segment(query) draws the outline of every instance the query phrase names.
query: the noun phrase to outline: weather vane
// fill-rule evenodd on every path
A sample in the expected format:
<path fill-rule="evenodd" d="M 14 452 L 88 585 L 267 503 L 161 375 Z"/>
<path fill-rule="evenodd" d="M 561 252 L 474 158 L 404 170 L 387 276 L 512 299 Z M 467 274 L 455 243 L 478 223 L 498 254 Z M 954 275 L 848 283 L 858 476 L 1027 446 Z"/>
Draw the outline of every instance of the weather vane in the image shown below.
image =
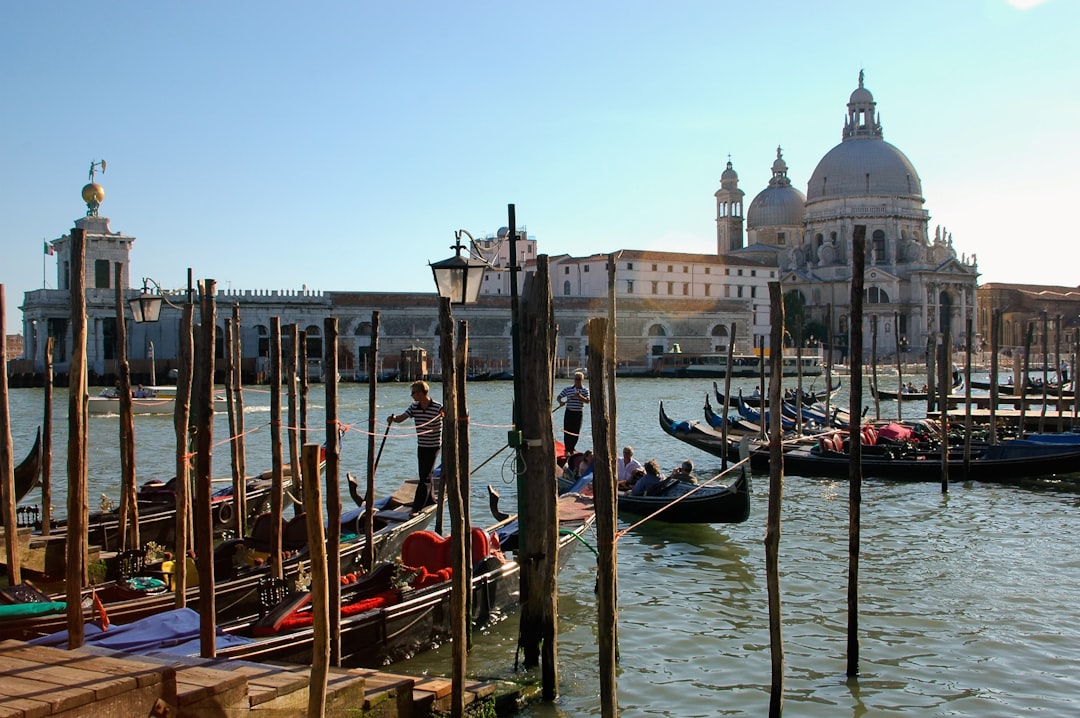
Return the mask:
<path fill-rule="evenodd" d="M 106 170 L 106 162 L 104 159 L 96 162 L 92 161 L 89 172 L 89 181 L 94 182 L 95 174 L 98 168 L 100 168 L 101 173 L 104 174 Z"/>

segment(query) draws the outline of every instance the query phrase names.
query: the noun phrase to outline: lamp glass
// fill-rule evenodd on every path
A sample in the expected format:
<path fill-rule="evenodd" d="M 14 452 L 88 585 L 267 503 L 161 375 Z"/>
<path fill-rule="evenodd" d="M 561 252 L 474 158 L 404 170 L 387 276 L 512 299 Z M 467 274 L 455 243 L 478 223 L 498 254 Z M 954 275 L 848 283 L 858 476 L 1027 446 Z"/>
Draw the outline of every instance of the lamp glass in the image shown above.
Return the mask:
<path fill-rule="evenodd" d="M 451 304 L 471 304 L 476 302 L 479 295 L 482 278 L 486 267 L 483 263 L 473 262 L 457 256 L 442 261 L 430 264 L 437 289 L 439 295 L 450 300 Z"/>
<path fill-rule="evenodd" d="M 162 298 L 146 292 L 142 292 L 138 297 L 129 301 L 133 319 L 136 323 L 153 322 L 158 322 L 162 303 Z"/>

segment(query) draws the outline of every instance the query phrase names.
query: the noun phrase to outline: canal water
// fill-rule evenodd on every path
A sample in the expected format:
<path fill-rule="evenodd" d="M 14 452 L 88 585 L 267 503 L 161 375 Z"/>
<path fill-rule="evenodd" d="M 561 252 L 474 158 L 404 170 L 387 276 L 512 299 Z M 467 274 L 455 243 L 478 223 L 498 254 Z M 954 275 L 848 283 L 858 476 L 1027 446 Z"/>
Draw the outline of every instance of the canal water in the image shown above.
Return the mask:
<path fill-rule="evenodd" d="M 1076 530 L 1080 484 L 1051 477 L 1020 487 L 955 482 L 944 495 L 939 485 L 866 480 L 863 487 L 860 601 L 860 676 L 846 679 L 848 485 L 843 481 L 787 476 L 784 487 L 780 552 L 786 709 L 790 716 L 1076 715 L 1080 709 L 1080 561 Z M 755 476 L 751 519 L 740 525 L 675 525 L 652 521 L 629 531 L 618 540 L 620 661 L 617 687 L 621 716 L 765 715 L 768 709 L 771 675 L 763 542 L 768 504 L 768 476 Z M 594 557 L 581 546 L 560 575 L 560 700 L 526 707 L 522 717 L 600 715 Z M 618 382 L 619 444 L 633 443 L 639 458 L 656 458 L 666 471 L 687 457 L 695 462 L 699 476 L 711 476 L 720 461 L 664 435 L 656 422 L 659 401 L 674 419 L 700 420 L 711 381 L 631 379 Z M 505 445 L 513 395 L 509 382 L 470 384 L 472 466 L 485 465 L 474 472 L 471 499 L 474 525 L 487 523 L 486 484 L 493 484 L 512 507 L 516 490 Z M 90 417 L 90 502 L 119 497 L 117 417 Z M 468 673 L 485 678 L 515 678 L 516 616 L 477 635 Z M 174 454 L 171 417 L 136 418 L 137 464 L 140 480 L 171 477 Z M 341 420 L 351 426 L 343 440 L 343 470 L 365 477 L 367 385 L 342 385 L 339 401 Z M 377 472 L 377 486 L 386 492 L 415 471 L 415 442 L 408 423 L 391 429 Z M 264 387 L 245 390 L 249 471 L 269 468 L 269 408 Z M 12 415 L 16 457 L 26 450 L 41 416 L 42 390 L 12 389 Z M 59 388 L 55 397 L 54 501 L 64 513 L 67 391 Z M 448 645 L 394 666 L 402 672 L 448 674 L 451 655 Z M 378 416 L 402 411 L 409 401 L 407 384 L 380 384 Z M 312 441 L 322 441 L 322 385 L 315 385 L 309 396 Z M 228 443 L 215 448 L 215 475 L 228 476 Z M 214 442 L 227 440 L 227 423 L 219 416 Z M 881 404 L 882 416 L 895 415 L 895 403 Z M 735 383 L 749 393 L 753 382 Z M 846 391 L 836 401 L 847 407 Z M 587 435 L 578 448 L 592 446 Z"/>

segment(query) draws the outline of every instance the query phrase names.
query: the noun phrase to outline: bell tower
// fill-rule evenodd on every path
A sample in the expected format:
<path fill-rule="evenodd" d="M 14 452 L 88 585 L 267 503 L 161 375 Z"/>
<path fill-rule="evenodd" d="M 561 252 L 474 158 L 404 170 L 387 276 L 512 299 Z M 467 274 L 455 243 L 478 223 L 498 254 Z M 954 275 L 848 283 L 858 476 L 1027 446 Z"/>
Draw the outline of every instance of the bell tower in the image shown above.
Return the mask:
<path fill-rule="evenodd" d="M 721 255 L 743 247 L 743 216 L 744 192 L 738 188 L 738 174 L 734 171 L 729 157 L 726 167 L 721 176 L 721 188 L 714 194 L 716 202 L 717 246 L 717 253 Z"/>

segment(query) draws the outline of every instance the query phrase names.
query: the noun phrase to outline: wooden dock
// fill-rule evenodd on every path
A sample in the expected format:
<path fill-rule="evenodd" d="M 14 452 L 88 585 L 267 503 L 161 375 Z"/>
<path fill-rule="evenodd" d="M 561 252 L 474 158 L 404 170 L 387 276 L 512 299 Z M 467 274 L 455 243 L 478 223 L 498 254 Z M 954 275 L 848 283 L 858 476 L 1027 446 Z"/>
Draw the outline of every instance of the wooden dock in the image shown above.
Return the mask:
<path fill-rule="evenodd" d="M 227 718 L 255 713 L 264 718 L 292 718 L 306 715 L 310 668 L 174 656 L 135 656 L 86 647 L 71 651 L 27 644 L 19 641 L 3 641 L 0 647 L 0 718 L 104 718 L 110 716 L 176 718 L 215 716 Z M 376 716 L 380 718 L 426 717 L 449 707 L 451 681 L 441 677 L 414 677 L 368 669 L 330 669 L 325 716 Z M 466 686 L 466 703 L 495 699 L 496 685 L 477 681 Z"/>

